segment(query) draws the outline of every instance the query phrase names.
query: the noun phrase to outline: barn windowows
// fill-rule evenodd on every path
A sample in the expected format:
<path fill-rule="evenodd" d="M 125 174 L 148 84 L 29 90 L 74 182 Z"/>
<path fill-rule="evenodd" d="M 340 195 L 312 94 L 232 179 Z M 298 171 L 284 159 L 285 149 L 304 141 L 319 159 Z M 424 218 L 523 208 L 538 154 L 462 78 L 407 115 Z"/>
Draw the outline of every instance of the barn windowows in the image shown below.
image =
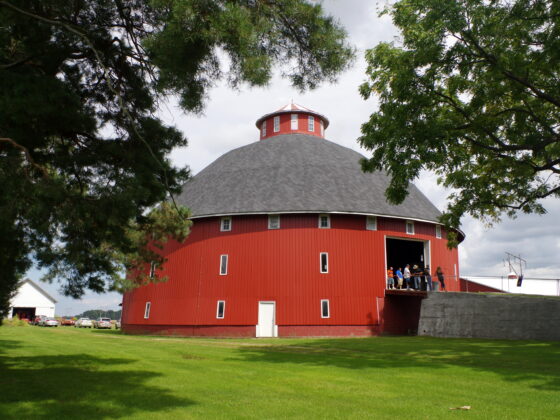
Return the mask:
<path fill-rule="evenodd" d="M 225 301 L 218 301 L 217 304 L 217 316 L 215 316 L 219 319 L 223 319 L 225 316 Z"/>
<path fill-rule="evenodd" d="M 329 318 L 330 316 L 329 300 L 328 300 L 324 299 L 326 300 L 321 300 L 321 317 L 324 318 Z"/>
<path fill-rule="evenodd" d="M 328 273 L 328 253 L 321 253 L 320 256 L 320 272 L 323 273 Z"/>
<path fill-rule="evenodd" d="M 221 255 L 220 258 L 220 275 L 227 275 L 228 269 L 228 255 Z"/>

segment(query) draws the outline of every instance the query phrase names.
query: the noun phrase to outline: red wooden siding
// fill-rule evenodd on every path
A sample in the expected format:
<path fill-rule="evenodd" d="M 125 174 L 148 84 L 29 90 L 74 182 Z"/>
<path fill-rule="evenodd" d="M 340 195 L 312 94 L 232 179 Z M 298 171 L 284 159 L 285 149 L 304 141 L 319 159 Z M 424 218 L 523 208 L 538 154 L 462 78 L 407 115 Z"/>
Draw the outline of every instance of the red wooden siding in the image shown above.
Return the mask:
<path fill-rule="evenodd" d="M 298 117 L 298 128 L 294 130 L 291 129 L 291 117 L 292 113 L 284 113 L 276 115 L 280 117 L 280 124 L 278 132 L 274 132 L 274 116 L 271 116 L 262 121 L 260 128 L 259 126 L 261 140 L 278 135 L 299 133 L 311 135 L 320 137 L 324 137 L 321 131 L 321 123 L 322 119 L 316 115 L 304 113 L 295 113 Z M 308 116 L 310 115 L 314 116 L 314 131 L 308 131 Z M 262 125 L 266 120 L 266 134 L 263 136 Z"/>
<path fill-rule="evenodd" d="M 446 275 L 448 290 L 460 290 L 449 277 L 458 263 L 457 249 L 447 250 L 444 231 L 441 239 L 435 239 L 435 228 L 433 224 L 415 222 L 415 235 L 405 234 L 405 220 L 378 217 L 378 231 L 366 231 L 366 216 L 331 214 L 331 229 L 318 229 L 318 214 L 299 214 L 295 215 L 281 215 L 281 229 L 268 230 L 268 215 L 232 216 L 232 231 L 220 232 L 220 218 L 196 219 L 191 234 L 184 244 L 169 243 L 165 251 L 168 261 L 160 274 L 168 276 L 169 281 L 139 288 L 125 294 L 123 302 L 123 324 L 153 326 L 253 326 L 257 324 L 258 301 L 276 301 L 276 321 L 281 335 L 292 335 L 299 331 L 310 331 L 311 326 L 332 326 L 331 331 L 346 331 L 335 326 L 355 326 L 356 331 L 376 331 L 379 324 L 377 298 L 385 295 L 385 236 L 430 241 L 432 272 L 439 264 Z M 223 253 L 228 255 L 228 275 L 219 275 L 220 257 Z M 320 252 L 328 252 L 328 273 L 320 273 Z M 330 304 L 330 318 L 321 318 L 321 299 L 328 299 Z M 224 319 L 216 319 L 217 300 L 226 301 Z M 146 301 L 152 302 L 149 320 L 143 319 Z"/>
<path fill-rule="evenodd" d="M 505 293 L 505 291 L 503 290 L 484 285 L 467 279 L 461 278 L 460 281 L 460 290 L 463 292 L 480 292 L 501 293 Z"/>

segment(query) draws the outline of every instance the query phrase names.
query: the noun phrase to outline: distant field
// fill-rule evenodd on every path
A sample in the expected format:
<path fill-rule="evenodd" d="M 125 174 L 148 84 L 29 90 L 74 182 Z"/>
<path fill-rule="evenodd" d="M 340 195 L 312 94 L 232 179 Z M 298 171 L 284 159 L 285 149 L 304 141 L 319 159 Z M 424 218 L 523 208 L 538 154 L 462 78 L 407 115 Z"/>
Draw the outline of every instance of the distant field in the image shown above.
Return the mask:
<path fill-rule="evenodd" d="M 340 339 L 197 339 L 127 336 L 115 331 L 83 330 L 67 327 L 49 329 L 37 327 L 0 327 L 0 419 L 95 419 L 133 418 L 156 419 L 316 418 L 437 419 L 560 419 L 560 343 L 399 337 Z M 460 406 L 472 406 L 469 411 L 449 410 Z"/>

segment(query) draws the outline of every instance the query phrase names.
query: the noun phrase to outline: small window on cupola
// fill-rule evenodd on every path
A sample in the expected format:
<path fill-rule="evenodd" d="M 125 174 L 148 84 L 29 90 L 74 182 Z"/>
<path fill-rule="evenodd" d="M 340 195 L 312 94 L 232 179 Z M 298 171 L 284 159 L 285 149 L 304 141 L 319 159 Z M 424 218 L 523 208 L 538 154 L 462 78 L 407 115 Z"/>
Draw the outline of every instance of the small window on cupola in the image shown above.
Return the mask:
<path fill-rule="evenodd" d="M 296 114 L 291 114 L 291 130 L 297 130 L 298 128 L 298 115 Z"/>
<path fill-rule="evenodd" d="M 310 115 L 309 117 L 308 115 L 308 131 L 313 132 L 315 131 L 314 124 L 314 117 Z"/>
<path fill-rule="evenodd" d="M 267 133 L 267 126 L 266 121 L 267 120 L 263 121 L 261 128 L 262 136 L 263 137 L 265 137 Z"/>
<path fill-rule="evenodd" d="M 280 116 L 275 116 L 273 120 L 274 122 L 274 132 L 279 132 L 280 130 Z"/>

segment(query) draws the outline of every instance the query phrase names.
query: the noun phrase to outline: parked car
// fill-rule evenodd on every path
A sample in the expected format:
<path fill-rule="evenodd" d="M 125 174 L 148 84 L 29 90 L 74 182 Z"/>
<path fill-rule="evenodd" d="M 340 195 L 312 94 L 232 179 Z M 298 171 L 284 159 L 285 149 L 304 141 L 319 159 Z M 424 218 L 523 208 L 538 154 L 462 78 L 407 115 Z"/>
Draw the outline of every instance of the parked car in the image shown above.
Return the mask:
<path fill-rule="evenodd" d="M 75 325 L 75 321 L 70 317 L 62 317 L 61 320 L 60 325 L 65 326 L 70 326 Z"/>
<path fill-rule="evenodd" d="M 75 322 L 74 326 L 80 328 L 91 328 L 93 327 L 93 323 L 92 322 L 89 318 L 85 317 L 84 318 L 80 318 Z"/>
<path fill-rule="evenodd" d="M 112 327 L 112 323 L 110 318 L 105 318 L 101 317 L 94 321 L 94 328 L 101 329 L 111 329 Z"/>
<path fill-rule="evenodd" d="M 43 320 L 41 325 L 47 327 L 57 327 L 59 326 L 59 322 L 54 318 L 52 317 L 48 317 L 44 321 Z"/>
<path fill-rule="evenodd" d="M 45 315 L 39 315 L 35 317 L 32 322 L 33 325 L 37 325 L 37 326 L 41 325 L 41 321 L 42 321 L 47 318 Z"/>

